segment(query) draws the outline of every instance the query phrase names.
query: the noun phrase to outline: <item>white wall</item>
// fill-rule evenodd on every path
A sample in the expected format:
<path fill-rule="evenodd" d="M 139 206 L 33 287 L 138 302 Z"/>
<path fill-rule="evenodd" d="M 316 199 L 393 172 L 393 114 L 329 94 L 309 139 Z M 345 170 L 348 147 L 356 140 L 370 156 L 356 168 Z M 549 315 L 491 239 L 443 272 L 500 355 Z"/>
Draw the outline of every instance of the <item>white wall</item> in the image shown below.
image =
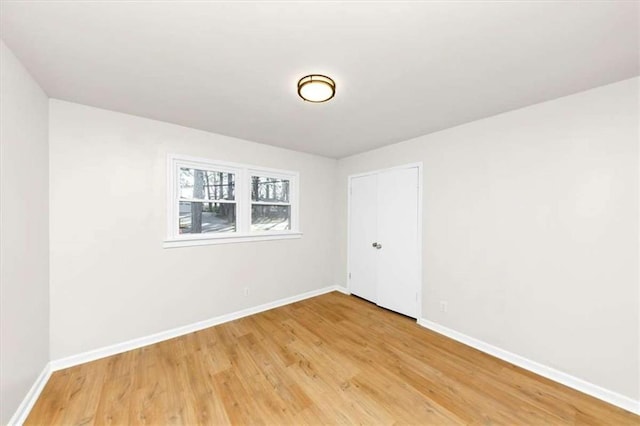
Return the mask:
<path fill-rule="evenodd" d="M 6 424 L 49 360 L 49 272 L 48 249 L 48 97 L 4 43 L 0 40 L 0 235 L 0 350 L 0 424 Z"/>
<path fill-rule="evenodd" d="M 350 174 L 418 161 L 424 162 L 423 268 L 423 314 L 426 319 L 637 400 L 640 396 L 639 378 L 638 173 L 638 77 L 482 120 L 340 160 L 338 164 L 339 252 L 336 283 L 346 283 L 346 183 Z M 448 301 L 448 313 L 439 312 L 439 301 Z"/>
<path fill-rule="evenodd" d="M 50 102 L 51 218 L 51 357 L 56 359 L 158 332 L 335 284 L 332 280 L 334 267 L 332 213 L 336 160 L 305 154 L 128 115 L 56 100 Z M 302 239 L 165 249 L 161 247 L 166 228 L 166 155 L 172 153 L 300 171 L 300 223 L 304 235 Z M 243 296 L 243 287 L 250 287 L 250 296 Z"/>

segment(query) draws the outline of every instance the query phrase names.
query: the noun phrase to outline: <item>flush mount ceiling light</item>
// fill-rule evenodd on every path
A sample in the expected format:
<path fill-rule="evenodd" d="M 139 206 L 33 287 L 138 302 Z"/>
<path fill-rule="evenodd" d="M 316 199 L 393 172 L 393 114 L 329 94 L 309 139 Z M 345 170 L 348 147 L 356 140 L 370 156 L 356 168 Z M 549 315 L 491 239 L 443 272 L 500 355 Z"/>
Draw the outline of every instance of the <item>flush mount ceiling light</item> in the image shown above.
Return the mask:
<path fill-rule="evenodd" d="M 326 76 L 313 74 L 301 78 L 298 83 L 298 94 L 303 100 L 314 103 L 319 103 L 326 102 L 335 96 L 335 82 L 330 78 Z"/>

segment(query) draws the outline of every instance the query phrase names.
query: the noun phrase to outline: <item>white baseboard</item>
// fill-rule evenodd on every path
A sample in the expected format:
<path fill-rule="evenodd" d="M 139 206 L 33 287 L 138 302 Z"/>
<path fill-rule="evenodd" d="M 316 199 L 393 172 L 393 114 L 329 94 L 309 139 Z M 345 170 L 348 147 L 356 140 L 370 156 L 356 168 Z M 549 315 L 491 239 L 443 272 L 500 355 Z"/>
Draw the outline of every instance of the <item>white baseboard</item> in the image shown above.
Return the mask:
<path fill-rule="evenodd" d="M 50 363 L 47 363 L 42 371 L 30 389 L 14 414 L 11 418 L 8 423 L 9 426 L 18 426 L 23 424 L 30 412 L 51 375 L 52 371 L 50 367 Z"/>
<path fill-rule="evenodd" d="M 339 285 L 335 285 L 335 290 L 346 295 L 351 295 L 351 293 L 349 289 L 347 287 Z"/>
<path fill-rule="evenodd" d="M 425 319 L 419 319 L 417 324 L 457 341 L 486 353 L 544 377 L 579 391 L 634 413 L 640 415 L 640 402 L 628 397 L 601 387 L 563 372 L 502 349 L 446 327 Z"/>
<path fill-rule="evenodd" d="M 346 288 L 335 285 L 311 291 L 294 296 L 278 300 L 198 322 L 123 342 L 55 360 L 50 361 L 51 371 L 56 371 L 99 359 L 128 351 L 153 344 L 234 320 L 289 304 L 306 299 L 334 291 L 347 292 Z"/>

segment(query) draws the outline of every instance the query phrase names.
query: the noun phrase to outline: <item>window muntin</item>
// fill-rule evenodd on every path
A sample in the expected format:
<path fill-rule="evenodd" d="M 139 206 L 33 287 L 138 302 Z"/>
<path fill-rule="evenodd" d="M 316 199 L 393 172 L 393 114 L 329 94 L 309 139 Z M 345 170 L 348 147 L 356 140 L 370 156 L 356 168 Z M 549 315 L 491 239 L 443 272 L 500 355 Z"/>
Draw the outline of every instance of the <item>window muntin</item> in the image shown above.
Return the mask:
<path fill-rule="evenodd" d="M 211 244 L 218 242 L 248 241 L 278 238 L 299 238 L 297 194 L 298 174 L 294 172 L 259 168 L 238 164 L 211 161 L 187 157 L 169 156 L 169 176 L 170 196 L 168 220 L 168 234 L 165 247 L 175 247 L 192 245 Z"/>

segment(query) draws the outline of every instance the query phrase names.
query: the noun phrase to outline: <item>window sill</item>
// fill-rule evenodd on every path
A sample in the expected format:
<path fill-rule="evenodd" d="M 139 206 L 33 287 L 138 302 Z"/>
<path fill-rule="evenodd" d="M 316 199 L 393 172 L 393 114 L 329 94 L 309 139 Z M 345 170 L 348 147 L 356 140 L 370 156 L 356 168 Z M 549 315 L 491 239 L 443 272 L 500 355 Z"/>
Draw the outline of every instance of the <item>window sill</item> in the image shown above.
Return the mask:
<path fill-rule="evenodd" d="M 302 232 L 287 232 L 285 233 L 274 233 L 258 235 L 244 235 L 222 236 L 203 238 L 190 238 L 170 239 L 163 241 L 163 248 L 172 248 L 197 246 L 249 242 L 253 242 L 274 240 L 295 239 L 302 238 Z"/>

